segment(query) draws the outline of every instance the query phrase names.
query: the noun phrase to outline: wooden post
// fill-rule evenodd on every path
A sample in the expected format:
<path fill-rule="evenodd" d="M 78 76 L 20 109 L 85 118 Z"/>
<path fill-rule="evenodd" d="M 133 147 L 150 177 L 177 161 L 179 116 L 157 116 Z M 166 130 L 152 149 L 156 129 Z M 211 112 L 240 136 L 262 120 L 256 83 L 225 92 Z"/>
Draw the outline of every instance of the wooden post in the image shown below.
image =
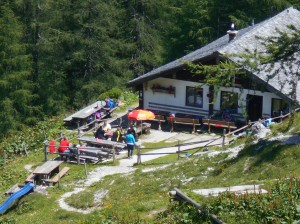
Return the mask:
<path fill-rule="evenodd" d="M 223 129 L 223 134 L 222 138 L 223 136 L 222 144 L 222 148 L 224 148 L 225 142 L 226 129 Z"/>
<path fill-rule="evenodd" d="M 193 129 L 192 133 L 195 133 L 195 119 L 193 119 Z"/>
<path fill-rule="evenodd" d="M 58 175 L 58 188 L 60 188 L 60 179 L 61 179 L 60 175 Z"/>
<path fill-rule="evenodd" d="M 281 110 L 280 115 L 280 123 L 282 123 L 283 119 L 283 112 Z"/>
<path fill-rule="evenodd" d="M 112 152 L 113 150 L 112 154 L 113 152 L 113 165 L 115 162 L 115 145 L 113 145 Z"/>
<path fill-rule="evenodd" d="M 86 180 L 88 176 L 87 171 L 86 160 L 84 158 L 84 165 L 86 177 Z"/>
<path fill-rule="evenodd" d="M 208 213 L 207 211 L 203 209 L 201 205 L 190 198 L 178 189 L 176 188 L 174 188 L 174 191 L 170 191 L 169 194 L 170 196 L 174 196 L 179 198 L 179 199 L 189 203 L 190 204 L 196 208 L 201 213 Z M 221 224 L 225 224 L 222 220 L 218 219 L 218 217 L 217 216 L 213 214 L 209 214 L 210 219 L 214 222 L 212 223 Z"/>
<path fill-rule="evenodd" d="M 77 148 L 77 164 L 80 164 L 80 150 L 81 149 Z"/>
<path fill-rule="evenodd" d="M 178 156 L 178 161 L 180 158 L 180 150 L 179 139 L 178 141 L 178 152 L 177 150 Z"/>
<path fill-rule="evenodd" d="M 141 147 L 137 146 L 137 164 L 141 164 L 141 155 L 140 148 Z"/>
<path fill-rule="evenodd" d="M 158 123 L 159 125 L 158 130 L 161 131 L 161 123 L 160 114 L 158 118 Z"/>
<path fill-rule="evenodd" d="M 49 144 L 47 140 L 45 140 L 44 143 L 44 161 L 48 161 L 48 144 Z"/>
<path fill-rule="evenodd" d="M 170 118 L 171 128 L 170 132 L 173 132 L 174 128 L 174 118 Z"/>
<path fill-rule="evenodd" d="M 24 150 L 26 157 L 28 157 L 28 153 L 27 148 L 25 145 Z"/>

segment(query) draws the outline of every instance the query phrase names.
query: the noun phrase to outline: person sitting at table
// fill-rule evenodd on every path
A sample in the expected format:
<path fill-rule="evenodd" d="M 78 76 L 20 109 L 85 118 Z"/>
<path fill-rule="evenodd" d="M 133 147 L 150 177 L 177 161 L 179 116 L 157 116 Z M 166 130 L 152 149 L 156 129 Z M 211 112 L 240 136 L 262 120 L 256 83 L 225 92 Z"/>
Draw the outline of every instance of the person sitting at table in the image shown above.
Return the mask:
<path fill-rule="evenodd" d="M 103 139 L 101 140 L 106 139 L 105 135 L 105 131 L 104 131 L 102 126 L 100 126 L 97 130 L 95 134 L 95 138 L 98 139 Z"/>
<path fill-rule="evenodd" d="M 105 106 L 101 109 L 104 109 L 106 112 L 107 114 L 113 107 L 113 103 L 111 99 L 107 98 L 106 100 L 105 98 Z"/>
<path fill-rule="evenodd" d="M 51 154 L 55 153 L 56 149 L 55 141 L 53 138 L 49 143 L 49 153 Z"/>
<path fill-rule="evenodd" d="M 119 142 L 123 142 L 122 136 L 121 129 L 119 126 L 117 129 L 113 134 L 111 140 L 114 141 Z"/>
<path fill-rule="evenodd" d="M 106 121 L 105 120 L 102 128 L 103 128 L 103 129 L 106 133 L 110 131 L 111 129 L 111 125 Z"/>
<path fill-rule="evenodd" d="M 67 138 L 68 137 L 63 137 L 63 138 L 60 142 L 60 144 L 58 150 L 59 153 L 70 153 L 69 146 L 70 144 Z"/>

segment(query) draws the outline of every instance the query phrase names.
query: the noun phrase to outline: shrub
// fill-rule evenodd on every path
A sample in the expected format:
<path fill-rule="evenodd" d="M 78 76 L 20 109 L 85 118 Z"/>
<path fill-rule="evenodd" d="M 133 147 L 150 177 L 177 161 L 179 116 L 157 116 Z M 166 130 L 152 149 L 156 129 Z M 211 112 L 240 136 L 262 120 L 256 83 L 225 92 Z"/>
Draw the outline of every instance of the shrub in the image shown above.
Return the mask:
<path fill-rule="evenodd" d="M 119 99 L 121 96 L 123 92 L 122 90 L 116 87 L 111 89 L 110 90 L 99 95 L 98 98 L 99 100 L 103 100 L 107 98 Z"/>

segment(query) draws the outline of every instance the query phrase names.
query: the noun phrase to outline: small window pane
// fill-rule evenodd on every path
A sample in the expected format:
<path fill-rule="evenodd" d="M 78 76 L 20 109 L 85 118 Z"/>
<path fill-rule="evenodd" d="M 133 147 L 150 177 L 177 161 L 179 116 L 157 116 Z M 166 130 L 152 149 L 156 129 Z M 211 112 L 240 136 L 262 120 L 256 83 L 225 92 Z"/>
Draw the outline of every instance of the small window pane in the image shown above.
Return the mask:
<path fill-rule="evenodd" d="M 190 87 L 186 87 L 186 105 L 188 106 L 203 107 L 203 89 L 201 88 Z"/>
<path fill-rule="evenodd" d="M 223 91 L 221 93 L 221 109 L 224 110 L 230 110 L 234 112 L 237 112 L 238 108 L 238 93 L 231 92 L 227 92 Z"/>
<path fill-rule="evenodd" d="M 277 99 L 273 98 L 272 101 L 272 117 L 277 117 L 281 115 L 281 111 L 284 115 L 285 114 L 289 112 L 289 107 L 287 103 L 281 99 Z"/>

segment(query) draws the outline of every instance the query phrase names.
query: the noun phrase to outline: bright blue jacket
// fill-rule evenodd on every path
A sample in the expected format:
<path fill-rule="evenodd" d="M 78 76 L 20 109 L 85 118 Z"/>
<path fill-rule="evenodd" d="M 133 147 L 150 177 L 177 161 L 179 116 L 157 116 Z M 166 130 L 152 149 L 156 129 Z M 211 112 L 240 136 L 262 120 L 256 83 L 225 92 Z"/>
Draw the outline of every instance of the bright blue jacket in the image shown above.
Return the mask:
<path fill-rule="evenodd" d="M 126 134 L 126 136 L 125 140 L 127 144 L 131 145 L 135 145 L 135 139 L 133 135 L 131 134 Z"/>

